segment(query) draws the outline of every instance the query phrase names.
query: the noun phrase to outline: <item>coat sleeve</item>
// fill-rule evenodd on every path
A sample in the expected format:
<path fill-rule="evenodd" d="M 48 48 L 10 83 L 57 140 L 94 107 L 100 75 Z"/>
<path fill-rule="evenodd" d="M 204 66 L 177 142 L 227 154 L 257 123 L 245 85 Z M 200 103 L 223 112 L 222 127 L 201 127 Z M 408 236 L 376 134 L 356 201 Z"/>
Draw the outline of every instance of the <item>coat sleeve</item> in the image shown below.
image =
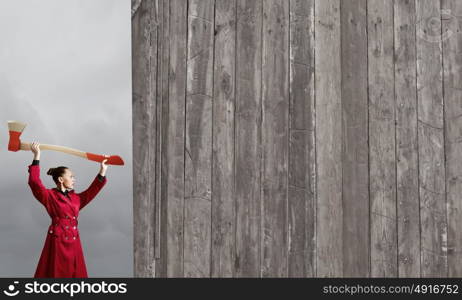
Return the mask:
<path fill-rule="evenodd" d="M 80 210 L 84 208 L 99 192 L 104 186 L 106 184 L 107 180 L 106 176 L 101 176 L 98 174 L 90 185 L 86 190 L 82 192 L 77 194 L 79 196 L 80 200 Z"/>
<path fill-rule="evenodd" d="M 28 167 L 29 176 L 28 183 L 35 198 L 43 205 L 48 209 L 49 203 L 49 192 L 47 188 L 43 185 L 41 180 L 40 177 L 40 166 L 37 164 L 34 165 L 32 164 L 28 166 Z"/>

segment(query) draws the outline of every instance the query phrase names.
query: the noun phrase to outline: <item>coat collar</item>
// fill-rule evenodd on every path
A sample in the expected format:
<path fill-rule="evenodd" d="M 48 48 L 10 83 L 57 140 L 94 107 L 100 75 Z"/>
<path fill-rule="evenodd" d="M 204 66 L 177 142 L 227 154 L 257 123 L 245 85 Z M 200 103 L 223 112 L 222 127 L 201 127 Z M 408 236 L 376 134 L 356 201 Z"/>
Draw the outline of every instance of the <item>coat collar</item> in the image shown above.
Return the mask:
<path fill-rule="evenodd" d="M 54 188 L 52 189 L 64 195 L 68 195 L 66 194 L 71 193 L 75 191 L 72 189 L 67 189 L 63 192 L 64 191 L 57 189 L 59 188 Z"/>

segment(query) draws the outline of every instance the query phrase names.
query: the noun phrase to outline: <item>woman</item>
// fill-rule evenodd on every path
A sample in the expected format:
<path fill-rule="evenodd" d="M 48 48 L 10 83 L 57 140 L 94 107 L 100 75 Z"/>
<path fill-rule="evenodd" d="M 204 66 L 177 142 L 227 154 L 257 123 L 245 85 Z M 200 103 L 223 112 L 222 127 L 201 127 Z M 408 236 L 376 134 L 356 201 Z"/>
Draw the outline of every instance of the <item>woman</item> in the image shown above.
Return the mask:
<path fill-rule="evenodd" d="M 89 203 L 94 198 L 107 182 L 105 174 L 107 169 L 106 160 L 102 161 L 100 171 L 86 190 L 80 193 L 75 193 L 73 189 L 75 178 L 72 171 L 66 167 L 50 168 L 47 174 L 52 176 L 57 188 L 47 189 L 42 183 L 40 177 L 40 169 L 39 165 L 40 155 L 40 143 L 34 142 L 31 145 L 31 150 L 34 154 L 34 159 L 31 165 L 28 166 L 29 178 L 28 183 L 34 196 L 46 209 L 50 217 L 52 222 L 49 226 L 43 249 L 35 273 L 34 278 L 88 278 L 78 227 L 77 229 L 79 211 Z"/>

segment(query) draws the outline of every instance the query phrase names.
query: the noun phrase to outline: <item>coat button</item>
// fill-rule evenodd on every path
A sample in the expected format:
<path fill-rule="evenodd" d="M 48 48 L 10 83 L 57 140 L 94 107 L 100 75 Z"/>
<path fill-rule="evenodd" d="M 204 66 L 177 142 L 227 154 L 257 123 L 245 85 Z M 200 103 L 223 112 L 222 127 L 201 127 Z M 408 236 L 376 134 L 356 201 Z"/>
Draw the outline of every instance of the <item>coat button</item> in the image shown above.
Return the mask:
<path fill-rule="evenodd" d="M 74 217 L 73 215 L 73 219 L 76 219 L 75 215 Z"/>
<path fill-rule="evenodd" d="M 73 226 L 73 229 L 76 229 L 76 226 Z"/>
<path fill-rule="evenodd" d="M 74 235 L 73 239 L 75 240 L 76 238 Z"/>
<path fill-rule="evenodd" d="M 68 227 L 70 226 L 65 226 L 66 229 L 70 228 Z"/>
<path fill-rule="evenodd" d="M 49 232 L 50 234 L 53 233 L 53 230 L 50 230 Z"/>

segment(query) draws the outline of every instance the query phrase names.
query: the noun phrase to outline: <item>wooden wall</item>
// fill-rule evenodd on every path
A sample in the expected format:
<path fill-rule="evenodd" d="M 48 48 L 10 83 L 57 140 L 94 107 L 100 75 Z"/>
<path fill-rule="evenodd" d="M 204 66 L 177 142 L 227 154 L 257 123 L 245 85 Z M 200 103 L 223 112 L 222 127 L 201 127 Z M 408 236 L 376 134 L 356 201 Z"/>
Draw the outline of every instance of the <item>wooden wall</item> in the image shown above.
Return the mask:
<path fill-rule="evenodd" d="M 134 272 L 139 277 L 461 277 L 462 271 L 462 1 L 446 0 L 132 0 L 134 238 Z"/>

